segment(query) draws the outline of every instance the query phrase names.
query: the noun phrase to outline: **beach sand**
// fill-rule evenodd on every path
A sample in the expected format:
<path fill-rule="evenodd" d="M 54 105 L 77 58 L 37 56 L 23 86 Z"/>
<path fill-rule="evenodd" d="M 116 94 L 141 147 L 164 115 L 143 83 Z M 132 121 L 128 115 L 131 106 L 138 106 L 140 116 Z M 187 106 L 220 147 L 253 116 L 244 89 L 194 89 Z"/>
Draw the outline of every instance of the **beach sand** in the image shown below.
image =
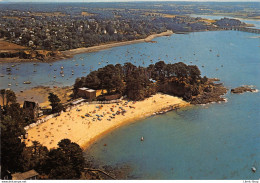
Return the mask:
<path fill-rule="evenodd" d="M 69 138 L 72 142 L 76 142 L 84 149 L 86 148 L 99 138 L 112 130 L 130 122 L 133 122 L 148 117 L 161 110 L 168 106 L 179 104 L 181 108 L 190 104 L 179 98 L 168 95 L 162 94 L 157 94 L 153 96 L 142 101 L 134 102 L 128 102 L 124 100 L 118 104 L 103 104 L 102 108 L 100 104 L 86 104 L 82 106 L 77 107 L 68 112 L 64 112 L 59 116 L 51 119 L 39 125 L 32 128 L 27 131 L 28 135 L 28 139 L 25 141 L 27 145 L 31 145 L 34 140 L 38 141 L 49 149 L 52 148 L 57 147 L 57 143 L 61 140 L 65 138 Z M 111 119 L 112 113 L 125 110 L 126 111 L 123 115 L 122 113 L 114 116 L 115 117 Z M 95 115 L 102 115 L 104 116 L 99 118 L 102 120 L 97 120 L 98 117 Z M 84 115 L 87 113 L 91 115 L 89 118 Z"/>

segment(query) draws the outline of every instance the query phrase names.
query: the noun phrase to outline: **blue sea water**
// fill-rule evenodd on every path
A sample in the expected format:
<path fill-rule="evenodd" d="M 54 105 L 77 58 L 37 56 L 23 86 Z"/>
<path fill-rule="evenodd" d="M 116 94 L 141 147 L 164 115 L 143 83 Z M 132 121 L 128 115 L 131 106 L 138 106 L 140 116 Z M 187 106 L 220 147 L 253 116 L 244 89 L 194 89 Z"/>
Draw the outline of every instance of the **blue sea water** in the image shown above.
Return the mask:
<path fill-rule="evenodd" d="M 163 115 L 151 117 L 122 127 L 103 137 L 85 151 L 85 156 L 92 157 L 101 165 L 109 165 L 126 164 L 130 166 L 132 171 L 127 176 L 134 179 L 260 179 L 260 93 L 247 93 L 238 95 L 227 93 L 228 103 L 212 104 L 201 106 L 196 106 Z M 175 34 L 169 37 L 162 37 L 154 39 L 158 43 L 142 43 L 113 48 L 94 53 L 89 53 L 77 55 L 73 58 L 56 62 L 51 66 L 47 63 L 39 63 L 36 67 L 32 62 L 14 66 L 9 80 L 6 74 L 6 67 L 10 67 L 14 63 L 1 64 L 0 74 L 6 75 L 0 78 L 0 88 L 7 88 L 10 82 L 13 90 L 18 91 L 25 88 L 39 85 L 60 86 L 72 85 L 77 77 L 86 76 L 90 69 L 94 70 L 107 64 L 131 62 L 136 65 L 147 66 L 162 59 L 167 63 L 181 62 L 198 65 L 203 75 L 220 78 L 224 85 L 230 89 L 242 85 L 254 85 L 260 90 L 260 40 L 257 34 L 235 31 L 215 31 L 211 32 L 199 32 L 187 34 Z M 61 65 L 64 67 L 64 78 L 59 75 Z M 27 80 L 31 80 L 31 85 L 20 84 Z M 251 171 L 252 165 L 257 168 L 256 174 Z M 142 135 L 145 139 L 142 143 L 140 140 Z M 71 76 L 71 69 L 75 74 Z M 20 70 L 14 70 L 17 66 Z M 56 80 L 52 77 L 56 75 Z M 16 81 L 19 85 L 15 86 Z"/>
<path fill-rule="evenodd" d="M 119 164 L 127 164 L 133 169 L 128 178 L 139 179 L 260 179 L 260 97 L 259 93 L 248 93 L 237 95 L 228 93 L 226 96 L 229 102 L 218 104 L 210 104 L 203 106 L 197 106 L 175 112 L 170 112 L 162 116 L 155 116 L 120 128 L 107 135 L 98 141 L 85 151 L 86 158 L 92 156 L 99 164 L 115 166 Z M 222 32 L 210 32 L 194 33 L 187 35 L 174 35 L 169 38 L 157 38 L 158 43 L 148 51 L 154 56 L 166 55 L 179 61 L 183 61 L 188 64 L 191 61 L 199 66 L 203 75 L 220 78 L 224 85 L 230 88 L 246 84 L 255 85 L 259 90 L 260 86 L 260 56 L 259 39 L 253 38 L 256 35 L 248 33 L 229 31 Z M 250 168 L 253 166 L 257 167 L 257 172 L 253 173 Z M 143 135 L 145 140 L 141 143 L 140 139 Z M 167 60 L 164 56 L 161 60 Z M 216 56 L 218 53 L 220 57 Z"/>

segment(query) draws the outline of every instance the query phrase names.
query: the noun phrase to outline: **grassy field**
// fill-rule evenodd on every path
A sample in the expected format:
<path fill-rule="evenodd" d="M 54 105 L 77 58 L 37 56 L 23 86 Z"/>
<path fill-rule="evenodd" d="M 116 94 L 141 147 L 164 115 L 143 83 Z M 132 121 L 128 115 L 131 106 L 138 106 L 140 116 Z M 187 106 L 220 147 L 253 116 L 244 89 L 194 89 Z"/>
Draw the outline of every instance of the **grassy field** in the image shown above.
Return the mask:
<path fill-rule="evenodd" d="M 29 48 L 27 48 L 16 44 L 10 43 L 8 42 L 0 39 L 0 49 L 1 51 L 14 50 L 24 50 Z"/>

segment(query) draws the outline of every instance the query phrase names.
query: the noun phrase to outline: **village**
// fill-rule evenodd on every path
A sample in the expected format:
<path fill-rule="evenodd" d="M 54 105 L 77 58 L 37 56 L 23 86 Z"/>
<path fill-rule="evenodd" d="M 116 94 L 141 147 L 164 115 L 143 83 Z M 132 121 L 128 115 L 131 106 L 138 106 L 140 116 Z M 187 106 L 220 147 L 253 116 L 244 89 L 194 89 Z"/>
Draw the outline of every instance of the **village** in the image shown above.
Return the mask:
<path fill-rule="evenodd" d="M 170 30 L 177 33 L 200 31 L 205 31 L 220 30 L 227 27 L 241 26 L 241 21 L 231 25 L 226 19 L 225 27 L 213 20 L 208 20 L 200 18 L 196 18 L 185 15 L 158 13 L 149 10 L 142 12 L 133 10 L 111 9 L 86 8 L 82 9 L 75 7 L 76 10 L 65 7 L 62 11 L 57 7 L 47 7 L 40 10 L 35 4 L 30 10 L 25 8 L 20 10 L 12 9 L 2 9 L 0 13 L 0 37 L 1 41 L 7 41 L 19 45 L 24 46 L 24 49 L 16 50 L 4 50 L 0 51 L 0 58 L 10 58 L 17 57 L 21 59 L 37 59 L 41 61 L 47 60 L 51 57 L 65 57 L 61 52 L 67 50 L 89 47 L 107 43 L 127 41 L 145 38 L 150 35 L 163 32 Z"/>

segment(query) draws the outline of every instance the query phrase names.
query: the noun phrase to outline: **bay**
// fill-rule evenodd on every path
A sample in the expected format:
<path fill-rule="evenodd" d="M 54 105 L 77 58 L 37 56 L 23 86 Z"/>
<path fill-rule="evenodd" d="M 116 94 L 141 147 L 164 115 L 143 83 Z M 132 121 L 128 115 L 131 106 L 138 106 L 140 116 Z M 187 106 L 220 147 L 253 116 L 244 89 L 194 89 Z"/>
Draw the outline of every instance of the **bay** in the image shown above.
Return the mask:
<path fill-rule="evenodd" d="M 98 141 L 85 151 L 85 157 L 93 157 L 98 164 L 116 166 L 124 164 L 130 166 L 132 171 L 128 175 L 128 179 L 227 179 L 231 180 L 242 179 L 259 179 L 260 155 L 260 97 L 259 93 L 247 93 L 240 95 L 229 94 L 225 95 L 229 102 L 218 104 L 210 104 L 203 106 L 197 106 L 175 112 L 170 112 L 162 116 L 155 116 L 120 128 L 105 136 Z M 170 39 L 166 38 L 157 38 L 158 43 L 157 52 L 167 54 L 172 56 L 187 63 L 191 61 L 198 65 L 204 74 L 210 77 L 218 77 L 229 89 L 238 86 L 246 84 L 255 85 L 259 89 L 260 67 L 260 62 L 259 39 L 253 38 L 255 35 L 250 33 L 230 31 L 223 31 L 219 32 L 212 32 L 194 33 L 187 35 L 172 35 Z M 252 165 L 258 168 L 257 172 L 253 173 L 251 170 Z M 141 143 L 140 138 L 143 136 L 145 140 Z M 221 57 L 216 57 L 217 53 Z"/>
<path fill-rule="evenodd" d="M 116 166 L 120 164 L 125 164 L 131 166 L 131 171 L 128 175 L 128 179 L 259 179 L 260 169 L 260 93 L 246 93 L 241 95 L 227 94 L 228 103 L 212 104 L 201 106 L 197 106 L 175 112 L 170 112 L 164 115 L 152 117 L 122 127 L 103 137 L 85 151 L 85 157 L 93 157 L 95 161 L 102 165 Z M 47 63 L 39 63 L 35 65 L 31 63 L 25 63 L 12 67 L 15 63 L 0 64 L 0 75 L 6 76 L 0 78 L 0 88 L 7 88 L 10 82 L 10 88 L 17 91 L 39 85 L 52 86 L 63 86 L 72 85 L 77 77 L 85 76 L 91 71 L 109 64 L 131 62 L 136 65 L 147 66 L 162 59 L 167 63 L 183 62 L 187 64 L 193 64 L 199 67 L 203 75 L 220 78 L 224 85 L 230 89 L 242 85 L 254 85 L 260 89 L 260 39 L 256 38 L 257 34 L 235 31 L 212 31 L 210 32 L 199 32 L 187 34 L 174 34 L 169 37 L 162 37 L 154 39 L 158 43 L 142 43 L 123 46 L 97 52 L 77 55 L 73 58 L 56 62 L 51 66 Z M 12 75 L 8 76 L 6 70 L 7 66 L 12 68 Z M 64 67 L 64 77 L 60 76 L 60 67 Z M 23 85 L 23 81 L 31 80 L 31 85 Z M 251 171 L 252 165 L 257 168 L 256 174 Z M 145 139 L 144 143 L 140 141 L 142 135 Z M 71 74 L 73 69 L 75 74 Z"/>

